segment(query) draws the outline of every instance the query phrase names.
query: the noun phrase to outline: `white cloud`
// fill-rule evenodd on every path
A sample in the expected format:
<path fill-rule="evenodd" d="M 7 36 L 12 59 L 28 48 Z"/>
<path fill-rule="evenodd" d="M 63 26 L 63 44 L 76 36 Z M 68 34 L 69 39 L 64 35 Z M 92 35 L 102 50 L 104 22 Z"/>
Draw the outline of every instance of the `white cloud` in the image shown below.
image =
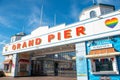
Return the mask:
<path fill-rule="evenodd" d="M 6 36 L 4 36 L 0 34 L 0 65 L 0 69 L 3 69 L 3 65 L 2 62 L 4 61 L 4 57 L 1 53 L 2 53 L 3 47 L 6 43 L 6 40 L 8 40 L 8 37 Z"/>
<path fill-rule="evenodd" d="M 9 39 L 10 38 L 4 35 L 1 35 L 0 33 L 0 51 L 1 51 L 3 46 L 8 42 Z"/>
<path fill-rule="evenodd" d="M 1 16 L 0 17 L 0 24 L 4 25 L 6 27 L 11 27 L 10 21 L 5 17 Z"/>
<path fill-rule="evenodd" d="M 38 26 L 40 22 L 40 16 L 39 18 L 40 13 L 40 9 L 36 6 L 32 8 L 31 13 L 28 17 L 27 27 L 28 26 L 29 27 L 29 31 L 27 32 L 31 32 L 31 27 L 32 29 Z"/>
<path fill-rule="evenodd" d="M 71 10 L 70 14 L 71 18 L 75 20 L 76 22 L 79 18 L 78 17 L 80 13 L 79 12 L 78 8 L 77 8 L 76 4 L 74 4 L 71 6 Z"/>
<path fill-rule="evenodd" d="M 5 45 L 6 43 L 6 41 L 4 40 L 0 42 L 0 45 Z"/>
<path fill-rule="evenodd" d="M 4 35 L 0 34 L 0 41 L 3 40 L 8 40 L 10 38 Z"/>
<path fill-rule="evenodd" d="M 36 28 L 42 26 L 46 26 L 51 25 L 52 22 L 51 21 L 49 18 L 50 17 L 46 17 L 48 16 L 44 13 L 44 8 L 43 6 L 43 11 L 42 15 L 43 13 L 42 18 L 42 23 L 41 21 L 42 24 L 40 26 L 40 20 L 41 16 L 39 15 L 41 15 L 41 11 L 39 7 L 35 6 L 35 8 L 34 6 L 31 12 L 33 12 L 29 15 L 27 25 L 29 28 L 28 32 L 30 32 Z"/>
<path fill-rule="evenodd" d="M 36 26 L 36 23 L 38 25 L 40 21 L 36 14 L 32 13 L 34 14 L 30 14 L 32 15 L 30 16 L 28 22 L 28 26 L 34 26 L 32 27 Z"/>

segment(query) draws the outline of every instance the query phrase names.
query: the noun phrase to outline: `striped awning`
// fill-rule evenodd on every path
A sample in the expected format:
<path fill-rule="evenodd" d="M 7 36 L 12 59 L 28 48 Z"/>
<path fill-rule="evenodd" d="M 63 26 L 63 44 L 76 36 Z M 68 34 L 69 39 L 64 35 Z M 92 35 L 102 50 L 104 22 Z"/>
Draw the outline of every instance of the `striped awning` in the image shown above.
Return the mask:
<path fill-rule="evenodd" d="M 12 60 L 10 59 L 8 59 L 4 61 L 3 64 L 12 64 Z"/>
<path fill-rule="evenodd" d="M 120 55 L 120 52 L 113 52 L 115 53 L 110 53 L 98 54 L 90 55 L 86 55 L 86 58 L 96 58 L 107 57 Z"/>
<path fill-rule="evenodd" d="M 108 48 L 102 49 L 91 50 L 89 54 L 85 56 L 87 57 L 85 58 L 94 58 L 107 57 L 113 56 L 120 55 L 120 52 L 116 52 L 113 47 L 112 48 Z"/>
<path fill-rule="evenodd" d="M 22 63 L 29 63 L 29 60 L 27 59 L 20 59 L 19 62 Z"/>

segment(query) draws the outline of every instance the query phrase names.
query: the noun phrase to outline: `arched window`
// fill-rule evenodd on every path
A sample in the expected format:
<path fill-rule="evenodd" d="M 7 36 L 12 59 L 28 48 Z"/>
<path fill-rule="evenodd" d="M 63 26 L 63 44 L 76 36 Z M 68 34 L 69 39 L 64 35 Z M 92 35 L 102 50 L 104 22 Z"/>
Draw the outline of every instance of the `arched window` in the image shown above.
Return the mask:
<path fill-rule="evenodd" d="M 90 18 L 93 18 L 97 16 L 95 11 L 91 11 L 90 14 Z"/>

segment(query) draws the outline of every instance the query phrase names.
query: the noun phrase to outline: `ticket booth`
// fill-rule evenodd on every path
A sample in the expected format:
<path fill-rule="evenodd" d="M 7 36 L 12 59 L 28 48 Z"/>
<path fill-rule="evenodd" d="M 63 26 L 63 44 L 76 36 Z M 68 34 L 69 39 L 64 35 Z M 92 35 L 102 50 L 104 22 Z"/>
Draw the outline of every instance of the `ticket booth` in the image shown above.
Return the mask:
<path fill-rule="evenodd" d="M 120 62 L 120 47 L 119 49 L 120 43 L 120 39 L 119 35 L 117 36 L 110 37 L 98 39 L 90 41 L 87 42 L 87 52 L 88 52 L 86 56 L 86 57 L 88 61 L 88 70 L 91 72 L 88 72 L 88 73 L 90 80 L 98 79 L 99 78 L 101 80 L 112 80 L 118 78 L 119 78 L 119 74 L 120 68 L 119 64 Z"/>

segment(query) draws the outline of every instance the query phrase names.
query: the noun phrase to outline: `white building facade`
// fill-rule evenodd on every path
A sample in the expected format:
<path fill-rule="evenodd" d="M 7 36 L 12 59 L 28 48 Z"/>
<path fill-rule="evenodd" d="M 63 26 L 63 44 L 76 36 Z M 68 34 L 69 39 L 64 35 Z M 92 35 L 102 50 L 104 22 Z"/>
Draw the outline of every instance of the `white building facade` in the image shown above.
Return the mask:
<path fill-rule="evenodd" d="M 80 20 L 79 22 L 68 25 L 63 24 L 56 26 L 52 28 L 48 28 L 48 26 L 42 27 L 39 28 L 33 31 L 32 31 L 30 35 L 20 37 L 20 39 L 18 40 L 5 45 L 3 49 L 3 53 L 2 53 L 6 58 L 4 62 L 5 72 L 6 76 L 21 76 L 40 75 L 65 76 L 69 77 L 72 76 L 77 77 L 77 80 L 107 80 L 105 79 L 112 80 L 119 80 L 120 78 L 120 73 L 119 75 L 120 68 L 119 63 L 120 65 L 120 47 L 119 49 L 120 43 L 120 11 L 114 11 L 114 6 L 110 5 L 102 4 L 97 4 L 99 5 L 94 5 L 94 6 L 84 10 L 83 11 L 80 16 Z"/>

